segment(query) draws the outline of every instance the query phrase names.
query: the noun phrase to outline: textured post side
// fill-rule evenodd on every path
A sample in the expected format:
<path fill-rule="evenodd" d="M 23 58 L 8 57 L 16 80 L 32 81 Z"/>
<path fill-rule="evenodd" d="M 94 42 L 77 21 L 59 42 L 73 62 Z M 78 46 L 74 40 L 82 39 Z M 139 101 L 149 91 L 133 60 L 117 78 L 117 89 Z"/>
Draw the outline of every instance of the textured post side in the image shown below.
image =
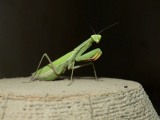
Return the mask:
<path fill-rule="evenodd" d="M 160 120 L 148 97 L 143 88 L 140 84 L 136 82 L 123 80 L 115 79 L 102 78 L 103 81 L 98 82 L 94 80 L 88 79 L 77 79 L 72 85 L 68 87 L 68 80 L 57 81 L 47 82 L 41 82 L 39 81 L 31 83 L 25 83 L 29 78 L 17 79 L 6 79 L 0 80 L 0 119 L 3 120 L 64 120 L 141 120 L 139 119 L 146 120 Z"/>

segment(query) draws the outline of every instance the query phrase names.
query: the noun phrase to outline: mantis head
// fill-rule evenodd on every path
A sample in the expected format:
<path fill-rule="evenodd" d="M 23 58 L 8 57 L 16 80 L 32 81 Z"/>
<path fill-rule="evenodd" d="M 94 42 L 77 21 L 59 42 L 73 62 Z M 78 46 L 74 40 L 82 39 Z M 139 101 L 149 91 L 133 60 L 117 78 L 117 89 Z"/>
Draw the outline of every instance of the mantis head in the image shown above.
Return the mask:
<path fill-rule="evenodd" d="M 91 35 L 91 38 L 94 42 L 99 43 L 99 41 L 100 41 L 102 36 L 100 35 L 99 34 L 105 30 L 117 24 L 119 24 L 117 23 L 119 22 L 115 23 L 103 29 L 97 34 L 95 32 L 91 26 L 90 27 L 94 33 L 94 35 Z"/>
<path fill-rule="evenodd" d="M 91 35 L 91 38 L 94 42 L 99 43 L 99 41 L 100 41 L 102 36 L 98 34 L 94 34 L 96 35 Z"/>

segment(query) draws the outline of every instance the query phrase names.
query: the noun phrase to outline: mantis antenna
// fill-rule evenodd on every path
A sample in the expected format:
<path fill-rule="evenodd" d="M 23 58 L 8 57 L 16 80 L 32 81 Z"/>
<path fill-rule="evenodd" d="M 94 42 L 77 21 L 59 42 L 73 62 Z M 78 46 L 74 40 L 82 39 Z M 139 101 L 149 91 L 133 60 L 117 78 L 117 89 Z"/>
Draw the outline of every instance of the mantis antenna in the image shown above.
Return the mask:
<path fill-rule="evenodd" d="M 92 27 L 89 25 L 90 29 L 91 28 L 94 33 L 95 34 L 96 34 Z"/>
<path fill-rule="evenodd" d="M 119 23 L 120 22 L 115 22 L 117 23 L 112 24 L 105 28 L 101 30 L 98 34 L 99 34 L 105 30 Z"/>

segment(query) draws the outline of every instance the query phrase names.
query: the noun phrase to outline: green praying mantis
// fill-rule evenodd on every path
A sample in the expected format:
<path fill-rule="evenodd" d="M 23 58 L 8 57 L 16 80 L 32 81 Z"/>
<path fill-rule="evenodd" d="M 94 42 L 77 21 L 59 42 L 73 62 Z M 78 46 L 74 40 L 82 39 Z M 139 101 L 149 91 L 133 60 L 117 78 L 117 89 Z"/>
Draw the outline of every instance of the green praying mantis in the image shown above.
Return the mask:
<path fill-rule="evenodd" d="M 99 43 L 101 39 L 102 36 L 100 34 L 101 32 L 118 23 L 118 22 L 109 26 L 102 30 L 97 34 L 96 35 L 95 31 L 91 28 L 95 34 L 91 35 L 91 37 L 87 40 L 85 41 L 77 47 L 72 51 L 68 53 L 56 60 L 52 62 L 49 57 L 46 53 L 44 54 L 43 55 L 40 61 L 36 71 L 34 73 L 33 72 L 31 77 L 32 77 L 31 81 L 36 80 L 50 81 L 54 80 L 58 78 L 65 73 L 66 70 L 72 70 L 71 75 L 69 86 L 73 81 L 73 71 L 76 69 L 83 67 L 83 66 L 92 65 L 94 72 L 95 78 L 97 81 L 97 76 L 94 64 L 93 65 L 93 61 L 97 60 L 102 54 L 102 51 L 98 48 L 91 51 L 87 53 L 83 54 L 92 44 L 94 42 Z M 40 69 L 39 68 L 44 58 L 45 56 L 49 62 L 49 64 L 45 66 Z M 75 66 L 76 61 L 77 62 L 87 62 L 84 64 Z"/>

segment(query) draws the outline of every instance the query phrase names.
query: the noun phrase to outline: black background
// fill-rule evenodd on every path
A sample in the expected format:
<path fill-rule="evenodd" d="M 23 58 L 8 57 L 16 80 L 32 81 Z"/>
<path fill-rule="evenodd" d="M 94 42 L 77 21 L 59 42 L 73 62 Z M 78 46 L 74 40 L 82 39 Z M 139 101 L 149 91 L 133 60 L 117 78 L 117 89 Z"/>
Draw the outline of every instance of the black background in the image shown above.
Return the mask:
<path fill-rule="evenodd" d="M 110 0 L 100 0 L 102 1 L 94 0 L 77 1 L 65 0 L 62 1 L 54 0 L 0 0 L 0 78 L 21 77 L 26 76 L 30 76 L 32 72 L 34 72 L 43 54 L 47 53 L 52 61 L 62 56 L 73 49 L 81 43 L 90 37 L 93 33 L 89 27 L 90 24 L 96 32 L 98 32 L 107 26 L 116 22 L 120 22 L 117 25 L 107 30 L 102 33 L 102 38 L 99 44 L 94 44 L 89 51 L 95 48 L 101 48 L 103 54 L 95 63 L 97 73 L 99 77 L 109 77 L 133 80 L 141 83 L 159 115 L 160 113 L 160 59 L 160 5 L 158 1 L 142 1 L 116 0 L 118 1 Z M 93 72 L 91 67 L 86 67 L 75 71 L 74 76 L 93 76 Z M 42 65 L 48 64 L 47 59 Z M 65 74 L 66 75 L 70 75 L 70 71 Z"/>

